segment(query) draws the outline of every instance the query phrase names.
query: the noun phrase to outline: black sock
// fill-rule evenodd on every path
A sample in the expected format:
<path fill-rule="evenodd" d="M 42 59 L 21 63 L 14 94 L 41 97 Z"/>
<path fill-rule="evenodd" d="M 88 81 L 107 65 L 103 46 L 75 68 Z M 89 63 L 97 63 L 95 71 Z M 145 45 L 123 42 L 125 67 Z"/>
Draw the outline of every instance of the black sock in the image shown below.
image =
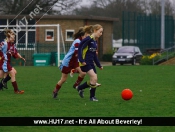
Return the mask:
<path fill-rule="evenodd" d="M 5 83 L 11 79 L 11 76 L 10 78 L 9 73 L 3 81 L 4 83 L 5 81 Z"/>
<path fill-rule="evenodd" d="M 87 82 L 83 83 L 83 84 L 78 86 L 79 91 L 80 90 L 90 87 L 88 82 Z"/>
<path fill-rule="evenodd" d="M 2 80 L 0 83 L 0 89 L 4 88 L 3 87 Z"/>
<path fill-rule="evenodd" d="M 96 88 L 91 88 L 90 91 L 90 98 L 95 97 L 95 94 Z"/>

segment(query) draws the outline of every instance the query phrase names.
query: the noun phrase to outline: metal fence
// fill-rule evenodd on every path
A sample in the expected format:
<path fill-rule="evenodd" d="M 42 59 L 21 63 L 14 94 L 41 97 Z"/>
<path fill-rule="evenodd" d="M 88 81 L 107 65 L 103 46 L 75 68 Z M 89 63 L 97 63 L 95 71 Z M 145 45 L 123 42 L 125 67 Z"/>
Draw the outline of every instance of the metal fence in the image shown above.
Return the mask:
<path fill-rule="evenodd" d="M 161 51 L 161 17 L 160 15 L 144 14 L 133 12 L 123 12 L 122 28 L 123 46 L 128 45 L 134 45 L 139 47 L 143 53 L 147 53 L 145 52 L 149 49 L 160 49 Z M 174 46 L 174 35 L 175 31 L 174 20 L 172 16 L 165 16 L 165 48 L 171 47 Z"/>
<path fill-rule="evenodd" d="M 154 57 L 153 60 L 153 65 L 155 65 L 168 60 L 169 59 L 173 57 L 175 57 L 175 46 L 169 48 L 167 48 L 163 50 L 162 50 L 159 52 L 160 56 L 159 55 L 157 60 L 157 57 Z"/>
<path fill-rule="evenodd" d="M 14 66 L 18 65 L 22 66 L 24 65 L 28 66 L 32 66 L 34 65 L 33 61 L 34 61 L 33 55 L 36 53 L 51 53 L 51 56 L 50 65 L 54 65 L 56 62 L 55 54 L 57 53 L 57 44 L 45 44 L 35 43 L 37 44 L 32 44 L 32 47 L 30 47 L 26 48 L 21 45 L 25 45 L 23 44 L 19 44 L 17 45 L 18 51 L 24 58 L 25 56 L 26 62 L 25 64 L 22 60 L 18 59 L 12 59 L 12 65 Z M 71 43 L 65 43 L 65 49 L 67 53 L 71 45 Z"/>

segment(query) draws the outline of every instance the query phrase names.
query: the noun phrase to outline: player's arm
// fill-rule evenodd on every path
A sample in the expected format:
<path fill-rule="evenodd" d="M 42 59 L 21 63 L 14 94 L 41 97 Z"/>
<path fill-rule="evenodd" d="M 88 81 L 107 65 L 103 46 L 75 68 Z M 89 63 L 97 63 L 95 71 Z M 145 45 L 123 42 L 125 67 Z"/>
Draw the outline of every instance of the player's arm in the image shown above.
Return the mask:
<path fill-rule="evenodd" d="M 21 53 L 18 53 L 16 46 L 15 48 L 15 54 L 12 56 L 15 58 L 19 58 L 23 60 L 25 62 L 26 62 L 25 58 L 24 58 L 19 54 Z"/>
<path fill-rule="evenodd" d="M 96 54 L 96 52 L 94 56 L 94 61 L 97 67 L 99 67 L 100 69 L 104 69 L 103 68 L 100 63 Z"/>
<path fill-rule="evenodd" d="M 18 52 L 17 54 L 18 58 L 22 59 L 25 63 L 26 62 L 25 58 L 23 58 Z"/>
<path fill-rule="evenodd" d="M 5 43 L 3 42 L 1 42 L 0 45 L 1 58 L 3 60 L 8 60 L 7 57 L 7 55 L 4 49 L 5 45 Z"/>

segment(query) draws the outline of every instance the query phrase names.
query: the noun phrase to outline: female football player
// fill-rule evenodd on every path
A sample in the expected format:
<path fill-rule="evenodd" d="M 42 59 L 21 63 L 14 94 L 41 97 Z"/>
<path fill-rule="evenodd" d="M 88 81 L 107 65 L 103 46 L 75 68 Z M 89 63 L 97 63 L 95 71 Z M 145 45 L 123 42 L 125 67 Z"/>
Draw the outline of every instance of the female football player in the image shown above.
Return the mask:
<path fill-rule="evenodd" d="M 103 68 L 100 63 L 97 57 L 96 50 L 97 52 L 97 43 L 96 39 L 100 37 L 102 35 L 103 31 L 103 27 L 101 25 L 97 24 L 93 26 L 93 32 L 91 36 L 87 37 L 83 40 L 81 42 L 78 49 L 78 58 L 80 63 L 80 67 L 82 71 L 87 73 L 89 75 L 90 79 L 91 80 L 84 83 L 83 84 L 78 86 L 79 95 L 83 98 L 84 96 L 83 91 L 84 93 L 83 89 L 90 87 L 90 100 L 93 101 L 98 101 L 98 100 L 95 96 L 96 89 L 97 85 L 96 86 L 97 80 L 97 76 L 95 67 L 94 62 L 95 62 L 98 67 L 102 70 Z"/>
<path fill-rule="evenodd" d="M 92 32 L 92 26 L 87 26 L 83 27 L 80 27 L 79 31 L 78 32 L 74 34 L 74 41 L 71 46 L 68 52 L 65 56 L 63 60 L 61 66 L 60 64 L 60 69 L 62 73 L 61 79 L 60 79 L 56 85 L 54 90 L 53 93 L 53 98 L 56 98 L 58 94 L 58 92 L 60 89 L 62 85 L 67 79 L 68 75 L 71 71 L 72 69 L 76 69 L 79 73 L 78 79 L 77 80 L 73 86 L 74 88 L 80 84 L 84 78 L 84 75 L 85 77 L 86 73 L 82 72 L 79 66 L 78 59 L 78 50 L 79 44 L 82 40 L 83 39 L 88 35 L 86 34 L 91 34 Z"/>
<path fill-rule="evenodd" d="M 0 59 L 1 57 L 0 64 L 0 77 L 2 78 L 6 75 L 11 78 L 12 85 L 14 89 L 14 93 L 19 94 L 23 94 L 24 92 L 23 90 L 19 90 L 18 87 L 15 76 L 16 76 L 17 71 L 12 67 L 10 63 L 11 61 L 11 57 L 23 59 L 25 62 L 25 60 L 18 52 L 16 48 L 14 43 L 15 41 L 15 33 L 10 29 L 6 29 L 5 31 L 6 39 L 0 43 L 0 47 L 1 51 L 0 49 L 1 54 L 0 55 L 1 55 Z M 3 85 L 3 84 L 2 80 L 0 84 L 0 89 L 2 89 Z M 7 75 L 9 74 L 10 76 Z"/>

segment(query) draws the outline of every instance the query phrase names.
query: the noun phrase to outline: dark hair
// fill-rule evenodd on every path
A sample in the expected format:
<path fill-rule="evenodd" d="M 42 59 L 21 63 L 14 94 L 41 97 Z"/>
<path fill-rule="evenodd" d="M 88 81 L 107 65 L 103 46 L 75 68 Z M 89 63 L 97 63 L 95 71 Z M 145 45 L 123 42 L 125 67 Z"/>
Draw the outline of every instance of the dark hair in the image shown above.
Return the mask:
<path fill-rule="evenodd" d="M 85 32 L 84 31 L 84 27 L 80 27 L 78 31 L 78 33 L 77 31 L 74 35 L 74 39 L 76 39 L 82 36 L 84 36 Z"/>

